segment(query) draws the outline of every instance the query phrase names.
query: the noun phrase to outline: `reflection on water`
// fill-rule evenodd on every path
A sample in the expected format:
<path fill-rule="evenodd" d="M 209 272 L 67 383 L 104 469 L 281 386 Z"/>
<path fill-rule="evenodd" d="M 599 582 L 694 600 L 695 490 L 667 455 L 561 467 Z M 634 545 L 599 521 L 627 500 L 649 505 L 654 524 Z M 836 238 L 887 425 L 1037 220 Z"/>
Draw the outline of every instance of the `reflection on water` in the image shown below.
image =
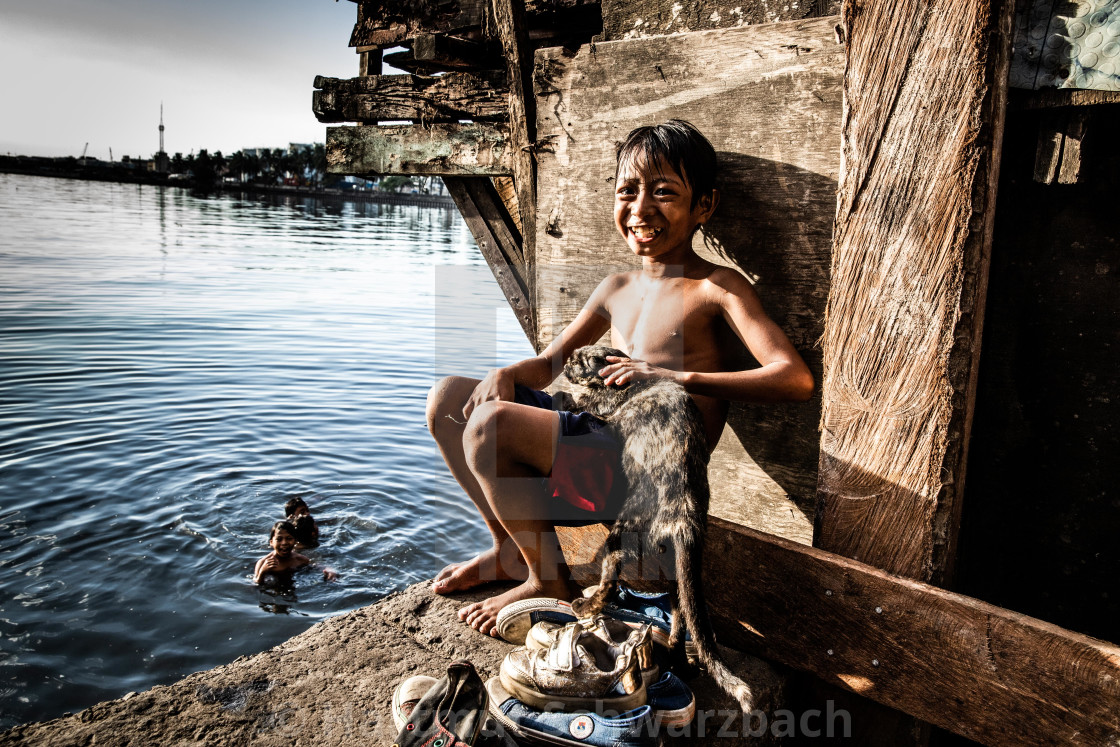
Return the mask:
<path fill-rule="evenodd" d="M 530 348 L 454 210 L 247 196 L 200 199 L 173 189 L 0 175 L 0 689 L 0 728 L 58 715 L 273 646 L 327 615 L 350 610 L 433 574 L 446 560 L 471 554 L 485 531 L 443 467 L 424 425 L 424 397 L 437 369 L 479 374 L 497 361 L 528 355 Z M 269 601 L 291 614 L 267 614 L 250 577 L 254 562 L 268 552 L 267 531 L 293 495 L 306 497 L 320 525 L 322 545 L 304 553 L 341 574 L 333 583 L 314 572 L 297 573 L 295 599 Z M 478 330 L 437 330 L 435 308 L 453 299 L 456 320 L 479 320 Z M 456 340 L 455 355 L 436 354 L 437 343 Z"/>

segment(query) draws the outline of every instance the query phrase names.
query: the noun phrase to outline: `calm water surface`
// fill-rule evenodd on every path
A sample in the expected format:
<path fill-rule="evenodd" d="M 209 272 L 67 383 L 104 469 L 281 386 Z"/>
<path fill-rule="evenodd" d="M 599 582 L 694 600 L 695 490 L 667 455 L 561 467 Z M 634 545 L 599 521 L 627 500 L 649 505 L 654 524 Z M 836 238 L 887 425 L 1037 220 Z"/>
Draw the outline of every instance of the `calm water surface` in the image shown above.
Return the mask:
<path fill-rule="evenodd" d="M 423 424 L 424 395 L 438 373 L 470 373 L 532 353 L 455 210 L 244 196 L 194 197 L 184 190 L 0 175 L 0 728 L 59 715 L 271 647 L 328 616 L 373 602 L 476 550 L 486 532 L 446 471 Z M 267 552 L 267 531 L 290 496 L 305 496 L 320 523 L 324 543 L 308 555 L 341 574 L 332 584 L 311 571 L 297 574 L 295 602 L 282 615 L 267 610 L 250 579 L 253 563 Z"/>

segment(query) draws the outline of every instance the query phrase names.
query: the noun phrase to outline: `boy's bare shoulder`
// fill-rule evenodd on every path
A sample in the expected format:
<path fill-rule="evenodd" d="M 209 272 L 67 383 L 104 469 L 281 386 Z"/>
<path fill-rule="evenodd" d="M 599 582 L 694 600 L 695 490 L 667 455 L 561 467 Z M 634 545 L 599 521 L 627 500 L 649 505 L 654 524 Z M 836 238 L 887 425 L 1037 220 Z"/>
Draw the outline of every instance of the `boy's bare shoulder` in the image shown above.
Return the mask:
<path fill-rule="evenodd" d="M 703 279 L 709 290 L 718 295 L 728 294 L 733 297 L 742 298 L 755 298 L 756 294 L 753 285 L 742 272 L 733 268 L 708 262 L 708 273 Z"/>

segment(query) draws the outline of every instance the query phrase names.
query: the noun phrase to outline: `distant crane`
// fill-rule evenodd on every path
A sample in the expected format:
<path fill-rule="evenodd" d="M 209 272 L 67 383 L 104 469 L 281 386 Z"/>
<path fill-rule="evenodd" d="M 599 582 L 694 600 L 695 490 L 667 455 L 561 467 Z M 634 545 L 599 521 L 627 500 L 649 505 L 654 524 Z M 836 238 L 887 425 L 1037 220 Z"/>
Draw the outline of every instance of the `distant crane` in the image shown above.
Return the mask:
<path fill-rule="evenodd" d="M 80 160 L 85 161 L 89 143 L 87 141 L 84 146 L 83 151 Z"/>
<path fill-rule="evenodd" d="M 110 164 L 113 160 L 113 157 L 111 147 L 109 147 L 109 153 L 110 159 L 109 157 Z"/>

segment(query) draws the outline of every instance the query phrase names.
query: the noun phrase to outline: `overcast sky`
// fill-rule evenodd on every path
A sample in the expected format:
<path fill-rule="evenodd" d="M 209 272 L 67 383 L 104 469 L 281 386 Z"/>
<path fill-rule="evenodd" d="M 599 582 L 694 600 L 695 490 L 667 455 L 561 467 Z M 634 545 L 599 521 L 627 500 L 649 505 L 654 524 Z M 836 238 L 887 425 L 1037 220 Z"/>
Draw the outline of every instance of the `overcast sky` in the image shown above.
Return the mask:
<path fill-rule="evenodd" d="M 89 155 L 104 159 L 125 155 L 150 157 L 159 147 L 158 129 L 161 100 L 164 106 L 165 142 L 168 153 L 207 149 L 228 154 L 241 148 L 286 146 L 290 142 L 323 142 L 326 128 L 310 112 L 314 76 L 356 77 L 359 57 L 347 44 L 356 16 L 356 5 L 346 0 L 0 0 L 0 153 L 79 156 L 88 141 Z"/>

